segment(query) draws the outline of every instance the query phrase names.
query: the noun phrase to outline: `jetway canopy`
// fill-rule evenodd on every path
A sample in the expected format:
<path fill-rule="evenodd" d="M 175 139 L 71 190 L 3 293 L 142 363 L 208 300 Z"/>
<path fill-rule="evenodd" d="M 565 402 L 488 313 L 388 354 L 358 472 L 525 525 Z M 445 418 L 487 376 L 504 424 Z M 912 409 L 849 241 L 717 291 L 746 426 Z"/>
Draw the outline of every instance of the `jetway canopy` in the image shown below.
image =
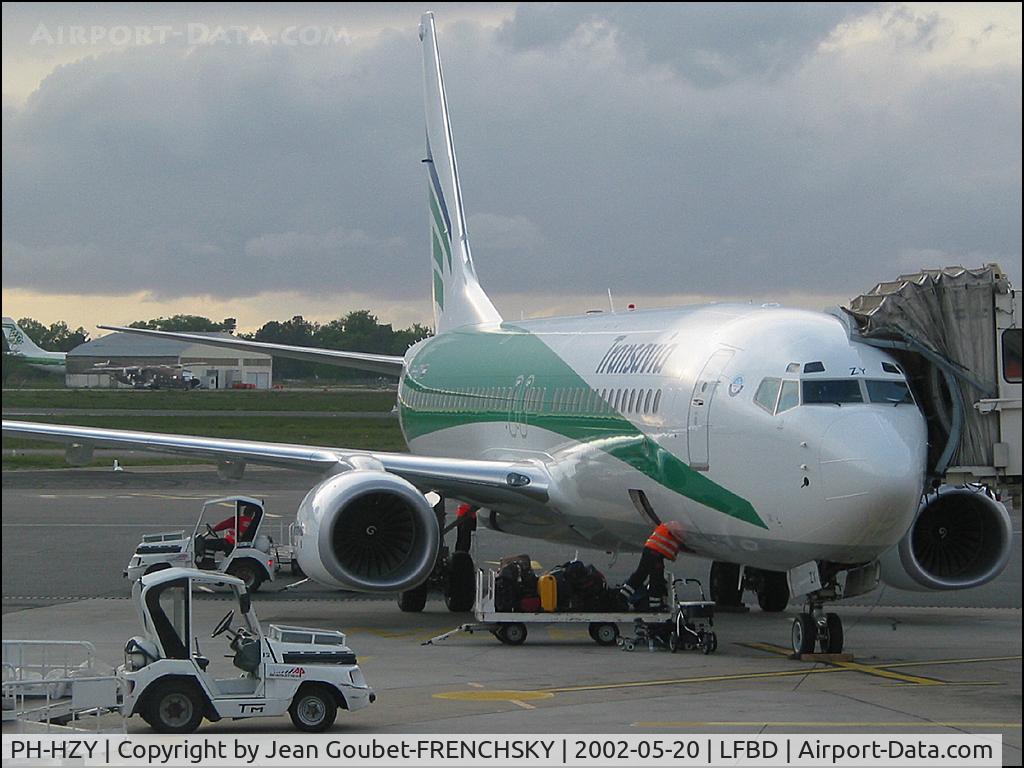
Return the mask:
<path fill-rule="evenodd" d="M 1011 285 L 998 265 L 990 264 L 978 269 L 951 267 L 903 275 L 892 281 L 879 283 L 872 290 L 853 299 L 843 310 L 852 320 L 851 333 L 861 340 L 890 350 L 901 361 L 929 423 L 930 469 L 934 476 L 942 476 L 949 467 L 999 467 L 996 444 L 1000 442 L 1000 414 L 976 406 L 983 400 L 1000 398 L 999 332 L 1014 325 Z"/>

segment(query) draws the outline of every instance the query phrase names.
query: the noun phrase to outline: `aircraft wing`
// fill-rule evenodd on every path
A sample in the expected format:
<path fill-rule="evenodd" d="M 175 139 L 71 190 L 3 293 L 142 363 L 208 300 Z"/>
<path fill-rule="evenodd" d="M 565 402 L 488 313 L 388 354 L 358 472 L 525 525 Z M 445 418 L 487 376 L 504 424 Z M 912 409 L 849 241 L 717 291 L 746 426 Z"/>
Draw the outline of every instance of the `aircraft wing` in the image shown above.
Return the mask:
<path fill-rule="evenodd" d="M 353 352 L 301 346 L 252 341 L 244 339 L 220 337 L 202 334 L 100 325 L 101 329 L 177 340 L 210 346 L 263 353 L 274 356 L 297 359 L 330 365 L 348 367 L 396 376 L 401 374 L 404 363 L 404 357 L 378 354 Z"/>
<path fill-rule="evenodd" d="M 457 459 L 328 447 L 202 437 L 52 424 L 2 420 L 3 435 L 65 444 L 69 447 L 113 447 L 185 455 L 217 461 L 224 468 L 242 469 L 246 463 L 275 466 L 321 473 L 362 468 L 382 469 L 402 477 L 424 492 L 433 491 L 482 505 L 527 499 L 540 503 L 547 502 L 550 480 L 547 470 L 541 463 L 533 461 L 501 461 Z"/>

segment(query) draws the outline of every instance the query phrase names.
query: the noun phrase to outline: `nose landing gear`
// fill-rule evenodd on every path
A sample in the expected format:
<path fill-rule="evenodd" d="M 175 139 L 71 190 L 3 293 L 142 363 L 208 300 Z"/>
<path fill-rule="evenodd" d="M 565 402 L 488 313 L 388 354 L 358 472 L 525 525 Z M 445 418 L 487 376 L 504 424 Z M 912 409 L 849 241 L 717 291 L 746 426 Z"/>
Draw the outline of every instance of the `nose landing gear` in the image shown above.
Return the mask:
<path fill-rule="evenodd" d="M 821 604 L 809 603 L 805 610 L 794 619 L 791 632 L 792 647 L 795 654 L 800 655 L 814 653 L 816 643 L 822 654 L 842 654 L 844 643 L 843 625 L 839 614 L 824 611 Z"/>

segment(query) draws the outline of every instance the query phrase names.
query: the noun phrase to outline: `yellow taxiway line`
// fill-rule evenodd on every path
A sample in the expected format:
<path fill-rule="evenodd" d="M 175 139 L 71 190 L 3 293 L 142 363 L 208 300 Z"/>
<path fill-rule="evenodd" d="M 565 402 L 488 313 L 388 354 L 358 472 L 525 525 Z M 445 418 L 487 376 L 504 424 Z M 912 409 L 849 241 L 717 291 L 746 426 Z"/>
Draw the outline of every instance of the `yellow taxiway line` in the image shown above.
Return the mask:
<path fill-rule="evenodd" d="M 655 680 L 634 681 L 545 688 L 530 691 L 514 690 L 488 690 L 452 691 L 433 694 L 433 698 L 470 701 L 508 701 L 522 707 L 525 701 L 550 698 L 559 693 L 569 693 L 682 685 L 697 683 L 738 681 L 848 672 L 856 672 L 918 686 L 957 685 L 986 685 L 991 683 L 980 682 L 966 683 L 949 682 L 932 678 L 893 672 L 891 668 L 918 666 L 968 664 L 974 663 L 1021 660 L 1021 655 L 957 659 L 927 660 L 870 665 L 856 662 L 826 662 L 829 666 L 762 672 L 741 673 Z M 743 646 L 780 655 L 790 656 L 789 649 L 765 643 L 750 643 Z M 730 725 L 745 726 L 760 725 L 797 727 L 818 725 L 813 723 L 722 723 L 716 725 Z M 1020 724 L 992 724 L 972 723 L 970 727 L 1020 727 Z M 662 727 L 688 725 L 677 723 L 664 724 L 650 723 L 637 723 L 641 727 Z M 920 727 L 957 727 L 946 722 L 932 725 L 922 722 Z M 883 724 L 846 723 L 850 726 L 875 727 Z M 908 728 L 912 724 L 893 724 Z M 710 726 L 717 723 L 699 723 Z M 823 724 L 829 726 L 840 724 Z"/>

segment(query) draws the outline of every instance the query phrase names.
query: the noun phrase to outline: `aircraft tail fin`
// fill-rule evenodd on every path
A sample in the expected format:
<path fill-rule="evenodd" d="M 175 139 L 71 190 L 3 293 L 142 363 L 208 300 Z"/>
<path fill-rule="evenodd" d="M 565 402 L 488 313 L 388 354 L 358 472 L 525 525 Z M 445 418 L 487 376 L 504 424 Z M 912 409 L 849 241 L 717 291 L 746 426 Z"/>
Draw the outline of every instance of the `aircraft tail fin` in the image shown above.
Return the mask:
<path fill-rule="evenodd" d="M 46 351 L 41 348 L 22 330 L 11 317 L 2 317 L 2 323 L 3 335 L 9 350 L 12 354 L 22 356 L 46 356 Z"/>
<path fill-rule="evenodd" d="M 424 59 L 424 70 L 427 154 L 424 163 L 428 170 L 435 332 L 439 333 L 459 326 L 501 321 L 501 316 L 479 284 L 472 259 L 441 67 L 437 46 L 434 17 L 430 11 L 422 16 L 420 30 Z"/>

